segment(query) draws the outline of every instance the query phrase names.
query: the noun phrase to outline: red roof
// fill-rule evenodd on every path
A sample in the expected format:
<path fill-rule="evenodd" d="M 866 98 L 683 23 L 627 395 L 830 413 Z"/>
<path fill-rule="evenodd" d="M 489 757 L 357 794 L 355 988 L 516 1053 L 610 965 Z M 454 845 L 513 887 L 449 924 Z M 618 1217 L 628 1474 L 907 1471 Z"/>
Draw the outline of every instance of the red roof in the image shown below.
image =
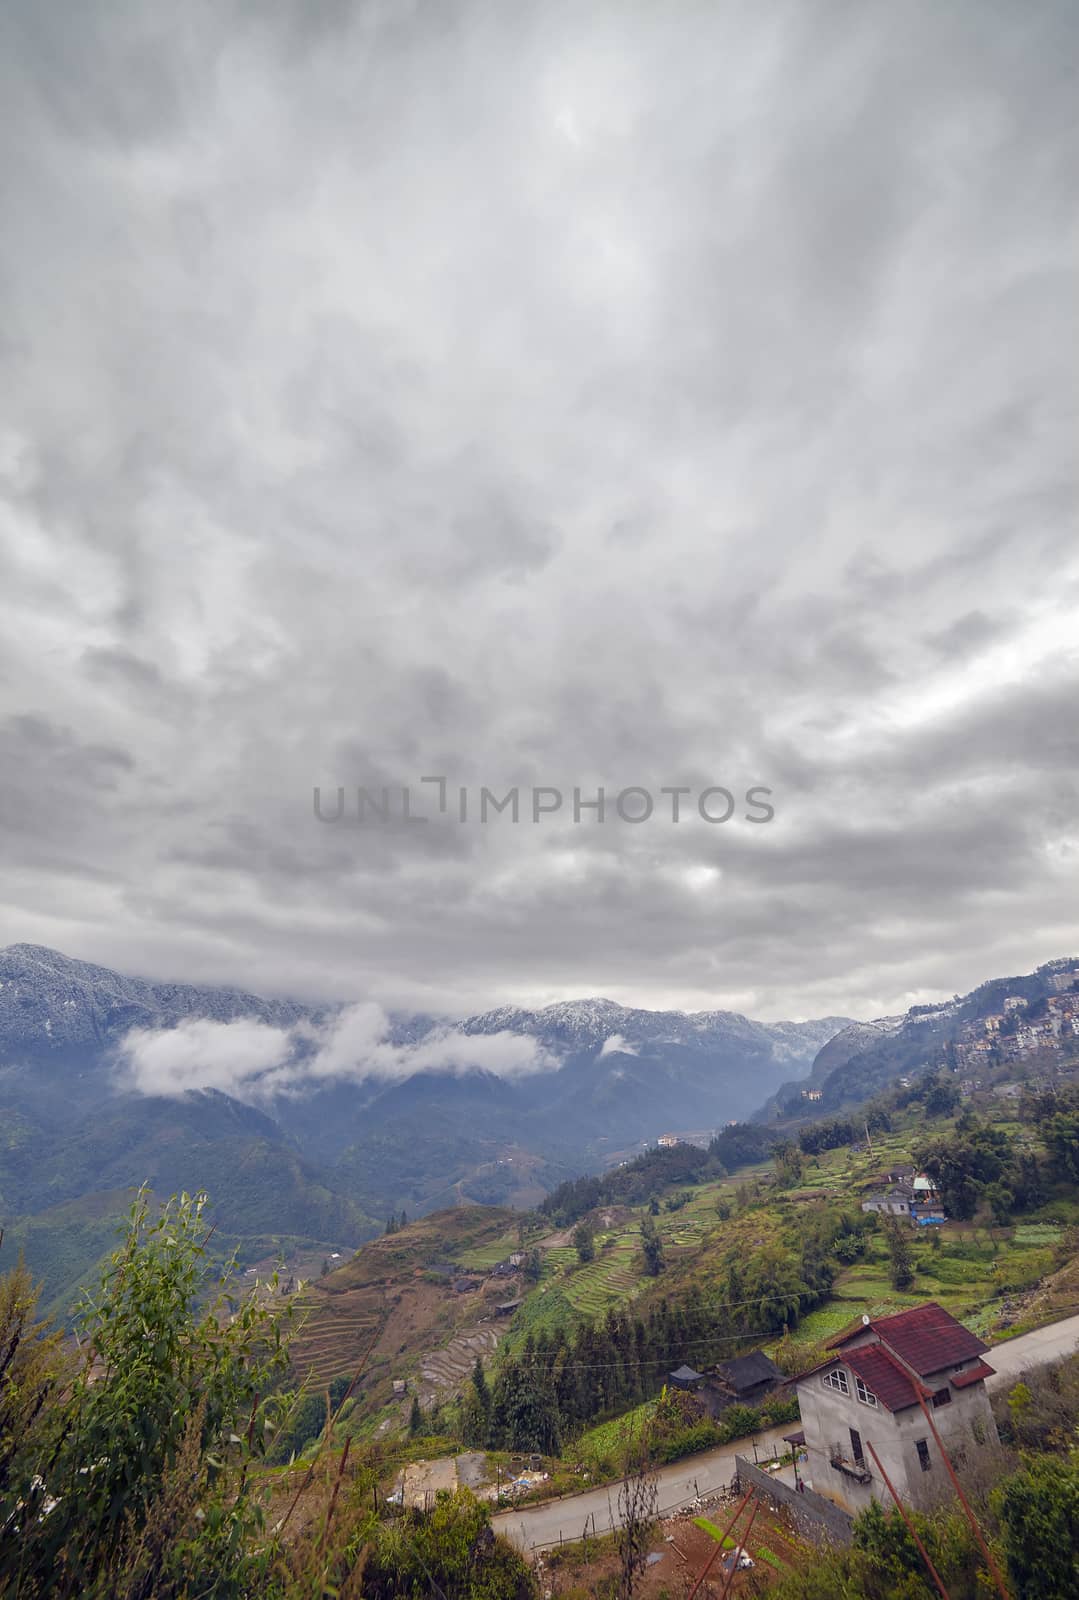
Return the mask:
<path fill-rule="evenodd" d="M 840 1358 L 864 1383 L 886 1409 L 895 1412 L 917 1404 L 917 1396 L 911 1379 L 885 1349 L 877 1345 L 868 1345 L 847 1352 Z"/>
<path fill-rule="evenodd" d="M 979 1361 L 975 1366 L 952 1377 L 949 1381 L 954 1387 L 962 1389 L 995 1374 L 995 1370 L 983 1361 Z"/>
<path fill-rule="evenodd" d="M 937 1303 L 931 1302 L 891 1316 L 875 1319 L 831 1341 L 829 1348 L 839 1348 L 863 1331 L 871 1331 L 890 1346 L 904 1363 L 924 1377 L 984 1353 L 989 1347 Z"/>

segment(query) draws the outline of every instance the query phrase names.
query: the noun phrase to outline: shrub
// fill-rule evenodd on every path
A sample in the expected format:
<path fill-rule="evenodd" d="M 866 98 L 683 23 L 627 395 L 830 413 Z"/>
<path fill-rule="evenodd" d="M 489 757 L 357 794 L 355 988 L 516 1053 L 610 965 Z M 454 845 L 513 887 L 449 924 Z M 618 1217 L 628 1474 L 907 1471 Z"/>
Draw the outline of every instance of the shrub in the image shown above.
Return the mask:
<path fill-rule="evenodd" d="M 87 1298 L 79 1310 L 88 1358 L 61 1399 L 43 1412 L 35 1436 L 25 1443 L 23 1473 L 0 1501 L 0 1523 L 17 1516 L 21 1538 L 4 1541 L 0 1559 L 0 1591 L 17 1570 L 20 1597 L 60 1592 L 90 1594 L 125 1584 L 116 1578 L 135 1563 L 146 1593 L 170 1593 L 165 1577 L 181 1559 L 194 1582 L 195 1557 L 186 1550 L 185 1529 L 215 1576 L 205 1592 L 225 1596 L 244 1565 L 244 1542 L 261 1514 L 249 1492 L 242 1462 L 262 1445 L 263 1417 L 257 1399 L 275 1384 L 284 1367 L 283 1322 L 248 1300 L 233 1310 L 225 1282 L 218 1297 L 201 1313 L 195 1309 L 207 1277 L 205 1196 L 173 1198 L 152 1221 L 148 1192 L 141 1191 L 130 1213 L 126 1241 L 111 1259 L 96 1298 Z M 144 1535 L 155 1526 L 168 1525 L 169 1536 L 147 1545 Z"/>

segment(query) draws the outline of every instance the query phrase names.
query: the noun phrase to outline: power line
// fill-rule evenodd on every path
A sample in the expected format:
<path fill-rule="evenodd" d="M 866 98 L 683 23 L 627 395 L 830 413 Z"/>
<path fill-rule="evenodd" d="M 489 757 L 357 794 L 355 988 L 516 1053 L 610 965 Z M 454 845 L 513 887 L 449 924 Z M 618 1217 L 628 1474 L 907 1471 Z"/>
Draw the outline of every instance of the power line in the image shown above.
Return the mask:
<path fill-rule="evenodd" d="M 769 1330 L 748 1330 L 679 1341 L 679 1350 L 723 1344 L 742 1344 L 751 1340 L 769 1337 Z M 663 1366 L 666 1358 L 647 1356 L 641 1358 L 631 1355 L 628 1359 L 611 1362 L 591 1363 L 570 1361 L 561 1363 L 562 1370 L 619 1370 L 634 1362 L 640 1365 Z M 569 1344 L 557 1347 L 549 1362 L 523 1360 L 512 1352 L 505 1352 L 509 1359 L 526 1368 L 547 1371 L 552 1369 L 560 1351 L 571 1348 Z M 1079 1302 L 1063 1304 L 1055 1309 L 1067 1312 L 1079 1312 Z M 1063 1352 L 1061 1359 L 1065 1358 L 1077 1352 Z M 1041 1324 L 1042 1329 L 1052 1327 L 1055 1323 Z M 1001 1348 L 1006 1348 L 1011 1341 L 1001 1341 Z M 989 1345 L 988 1353 L 991 1358 L 994 1347 Z M 853 1323 L 857 1313 L 850 1318 Z M 1066 1319 L 1057 1317 L 1058 1322 Z"/>

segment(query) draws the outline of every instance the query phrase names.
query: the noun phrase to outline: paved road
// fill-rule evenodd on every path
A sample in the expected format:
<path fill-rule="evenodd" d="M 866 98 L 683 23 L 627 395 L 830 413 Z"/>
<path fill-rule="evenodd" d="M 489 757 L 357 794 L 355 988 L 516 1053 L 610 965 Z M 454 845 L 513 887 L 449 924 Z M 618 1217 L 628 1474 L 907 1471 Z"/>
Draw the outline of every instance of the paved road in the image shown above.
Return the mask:
<path fill-rule="evenodd" d="M 498 1514 L 493 1520 L 496 1530 L 524 1549 L 546 1546 L 563 1539 L 579 1539 L 586 1522 L 599 1534 L 609 1532 L 617 1522 L 618 1484 L 614 1484 L 536 1506 L 513 1509 Z M 791 1431 L 798 1424 L 785 1424 L 717 1449 L 693 1455 L 659 1471 L 659 1509 L 665 1514 L 729 1484 L 735 1474 L 735 1455 L 750 1456 L 754 1450 L 763 1459 L 769 1459 L 777 1447 L 782 1451 L 782 1433 Z M 1072 1352 L 1079 1346 L 1079 1316 L 1074 1316 L 992 1348 L 987 1358 L 997 1375 L 986 1384 L 991 1389 L 1014 1383 L 1023 1372 Z"/>
<path fill-rule="evenodd" d="M 995 1370 L 996 1377 L 987 1380 L 987 1389 L 993 1390 L 1006 1384 L 1011 1385 L 1026 1371 L 1033 1367 L 1052 1361 L 1073 1353 L 1079 1348 L 1079 1316 L 1071 1317 L 990 1348 L 986 1360 Z"/>
<path fill-rule="evenodd" d="M 526 1549 L 558 1543 L 560 1532 L 565 1539 L 580 1538 L 586 1522 L 599 1535 L 610 1531 L 618 1522 L 618 1483 L 543 1504 L 509 1510 L 494 1516 L 494 1529 Z M 697 1498 L 727 1487 L 735 1476 L 735 1455 L 752 1456 L 754 1444 L 761 1460 L 770 1459 L 776 1449 L 785 1450 L 781 1435 L 795 1428 L 797 1423 L 787 1423 L 721 1448 L 695 1454 L 658 1471 L 659 1510 L 665 1514 Z"/>

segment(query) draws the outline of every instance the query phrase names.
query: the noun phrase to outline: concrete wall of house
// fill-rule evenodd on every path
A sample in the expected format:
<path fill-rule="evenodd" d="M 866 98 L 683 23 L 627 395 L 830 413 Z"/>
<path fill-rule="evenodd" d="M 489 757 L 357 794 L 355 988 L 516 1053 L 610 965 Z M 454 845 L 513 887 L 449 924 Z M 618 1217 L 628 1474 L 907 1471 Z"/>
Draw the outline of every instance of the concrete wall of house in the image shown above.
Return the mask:
<path fill-rule="evenodd" d="M 808 1489 L 801 1492 L 761 1471 L 746 1459 L 736 1456 L 736 1471 L 741 1489 L 753 1487 L 755 1494 L 770 1504 L 785 1507 L 801 1532 L 819 1544 L 850 1544 L 852 1537 L 852 1520 L 849 1514 L 833 1502 Z"/>
<path fill-rule="evenodd" d="M 870 1407 L 856 1398 L 853 1372 L 846 1368 L 850 1392 L 848 1397 L 825 1385 L 820 1373 L 797 1385 L 808 1460 L 805 1474 L 815 1491 L 855 1514 L 866 1508 L 873 1498 L 891 1505 L 890 1496 L 866 1445 L 871 1442 L 903 1502 L 922 1508 L 953 1494 L 949 1477 L 921 1408 L 917 1405 L 893 1414 L 881 1405 Z M 998 1439 L 984 1383 L 965 1390 L 951 1389 L 952 1402 L 937 1408 L 930 1407 L 934 1423 L 954 1464 Z M 845 1459 L 852 1459 L 851 1428 L 861 1436 L 865 1470 L 872 1476 L 865 1485 L 831 1465 L 831 1450 L 836 1444 Z M 922 1470 L 916 1441 L 925 1439 L 929 1450 L 930 1468 Z M 944 1378 L 931 1381 L 944 1388 Z"/>

